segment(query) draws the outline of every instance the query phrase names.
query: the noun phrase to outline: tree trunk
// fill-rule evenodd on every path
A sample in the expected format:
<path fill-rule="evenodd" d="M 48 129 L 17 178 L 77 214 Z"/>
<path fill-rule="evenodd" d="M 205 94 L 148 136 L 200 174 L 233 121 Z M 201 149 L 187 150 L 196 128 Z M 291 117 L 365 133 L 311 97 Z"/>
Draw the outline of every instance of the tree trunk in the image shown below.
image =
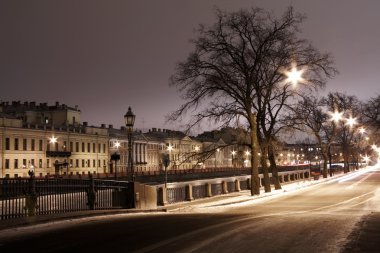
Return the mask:
<path fill-rule="evenodd" d="M 323 178 L 327 178 L 327 170 L 328 154 L 326 152 L 322 152 L 323 159 L 324 159 L 323 168 L 322 175 L 323 173 Z"/>
<path fill-rule="evenodd" d="M 331 145 L 329 145 L 328 150 L 329 167 L 330 177 L 334 176 L 333 175 L 332 164 L 332 158 L 331 149 Z"/>
<path fill-rule="evenodd" d="M 259 148 L 257 134 L 257 129 L 256 114 L 252 114 L 250 118 L 251 136 L 251 149 L 252 153 L 251 158 L 251 195 L 259 195 L 260 193 L 260 185 L 258 169 L 259 161 L 258 154 Z"/>
<path fill-rule="evenodd" d="M 268 149 L 266 144 L 265 144 L 261 146 L 261 151 L 262 153 L 260 159 L 261 165 L 263 172 L 264 184 L 264 188 L 265 192 L 271 192 L 270 180 L 268 167 L 267 160 Z"/>
<path fill-rule="evenodd" d="M 271 144 L 269 145 L 268 156 L 270 164 L 270 169 L 272 173 L 272 175 L 274 182 L 275 190 L 277 190 L 282 189 L 281 184 L 279 178 L 277 166 L 276 164 L 275 153 L 273 149 L 273 145 Z"/>

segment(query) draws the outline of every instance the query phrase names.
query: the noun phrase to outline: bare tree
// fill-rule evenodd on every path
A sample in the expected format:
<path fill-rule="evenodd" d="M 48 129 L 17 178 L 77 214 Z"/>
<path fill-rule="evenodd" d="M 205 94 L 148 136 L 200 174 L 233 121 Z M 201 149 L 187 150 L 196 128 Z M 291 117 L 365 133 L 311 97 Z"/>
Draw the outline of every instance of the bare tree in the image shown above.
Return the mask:
<path fill-rule="evenodd" d="M 299 31 L 298 27 L 304 18 L 302 15 L 294 13 L 293 8 L 289 8 L 284 14 L 282 18 L 275 18 L 269 12 L 256 8 L 229 13 L 218 10 L 216 14 L 217 22 L 209 27 L 201 25 L 198 31 L 198 37 L 191 41 L 195 48 L 185 61 L 181 62 L 177 65 L 175 74 L 171 78 L 171 85 L 176 86 L 181 93 L 185 102 L 178 110 L 171 114 L 170 120 L 182 119 L 185 114 L 190 112 L 192 117 L 187 127 L 195 126 L 206 119 L 213 120 L 225 126 L 230 124 L 238 118 L 246 122 L 250 134 L 251 156 L 251 195 L 257 195 L 261 192 L 258 172 L 260 144 L 266 145 L 269 141 L 267 136 L 275 133 L 274 127 L 284 104 L 299 94 L 293 88 L 294 84 L 287 81 L 286 71 L 292 68 L 295 61 L 300 68 L 305 67 L 304 84 L 315 87 L 321 87 L 325 84 L 326 78 L 334 74 L 335 70 L 332 66 L 331 56 L 327 54 L 321 54 L 306 41 L 297 38 Z M 267 179 L 265 191 L 270 191 Z M 262 132 L 264 125 L 267 133 Z M 266 169 L 264 176 L 268 173 Z"/>
<path fill-rule="evenodd" d="M 312 134 L 316 138 L 318 145 L 321 149 L 320 152 L 322 156 L 324 161 L 323 166 L 323 177 L 326 178 L 327 176 L 327 161 L 329 160 L 330 148 L 334 140 L 336 127 L 335 122 L 330 120 L 327 112 L 331 109 L 332 105 L 328 103 L 330 101 L 323 98 L 319 99 L 312 96 L 308 96 L 298 103 L 298 105 L 293 109 L 294 115 L 289 117 L 290 121 L 295 121 L 293 127 L 299 130 L 307 132 Z"/>
<path fill-rule="evenodd" d="M 372 98 L 364 104 L 362 108 L 363 120 L 366 125 L 370 127 L 375 132 L 379 132 L 380 130 L 380 94 L 378 97 Z"/>
<path fill-rule="evenodd" d="M 337 133 L 336 138 L 337 143 L 341 145 L 344 162 L 344 172 L 346 173 L 350 171 L 350 162 L 353 162 L 350 158 L 356 155 L 352 153 L 353 151 L 353 146 L 355 138 L 358 136 L 358 128 L 360 127 L 359 123 L 361 119 L 361 115 L 360 111 L 361 105 L 359 101 L 356 96 L 348 95 L 338 92 L 333 93 L 329 93 L 327 97 L 330 103 L 334 105 L 334 110 L 337 110 L 342 115 L 342 119 L 338 121 Z"/>

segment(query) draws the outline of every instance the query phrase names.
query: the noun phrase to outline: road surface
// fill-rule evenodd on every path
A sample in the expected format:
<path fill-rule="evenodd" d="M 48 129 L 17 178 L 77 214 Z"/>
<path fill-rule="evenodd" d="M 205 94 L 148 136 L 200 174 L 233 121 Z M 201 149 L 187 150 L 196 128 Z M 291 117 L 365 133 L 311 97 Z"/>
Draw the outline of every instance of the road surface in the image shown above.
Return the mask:
<path fill-rule="evenodd" d="M 282 193 L 274 196 L 230 205 L 216 204 L 212 202 L 201 207 L 189 208 L 177 212 L 146 214 L 132 214 L 98 217 L 40 225 L 34 227 L 0 231 L 0 253 L 29 251 L 38 252 L 185 252 L 330 252 L 363 252 L 367 251 L 380 252 L 380 248 L 377 244 L 380 228 L 379 216 L 380 210 L 380 171 L 373 169 L 352 173 L 344 177 L 295 191 Z"/>

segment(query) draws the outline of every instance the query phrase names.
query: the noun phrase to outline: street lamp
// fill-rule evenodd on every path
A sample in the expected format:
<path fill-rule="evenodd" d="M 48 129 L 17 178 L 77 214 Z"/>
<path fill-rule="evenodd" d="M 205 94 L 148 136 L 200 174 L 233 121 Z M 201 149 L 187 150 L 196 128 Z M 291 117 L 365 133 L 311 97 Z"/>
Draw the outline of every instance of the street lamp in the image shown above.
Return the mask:
<path fill-rule="evenodd" d="M 131 181 L 134 181 L 133 160 L 132 162 L 132 133 L 135 120 L 135 116 L 132 111 L 131 108 L 132 107 L 129 107 L 127 112 L 124 116 L 125 122 L 127 128 L 128 134 L 128 167 L 129 173 L 127 173 Z"/>
<path fill-rule="evenodd" d="M 295 86 L 299 83 L 305 81 L 302 75 L 305 70 L 306 69 L 297 69 L 297 67 L 295 63 L 292 63 L 292 66 L 290 71 L 286 71 L 285 74 L 287 77 L 286 82 L 292 83 L 294 87 Z"/>
<path fill-rule="evenodd" d="M 236 151 L 234 150 L 231 152 L 232 156 L 232 164 L 234 168 L 236 164 L 234 162 L 234 157 L 236 153 Z"/>

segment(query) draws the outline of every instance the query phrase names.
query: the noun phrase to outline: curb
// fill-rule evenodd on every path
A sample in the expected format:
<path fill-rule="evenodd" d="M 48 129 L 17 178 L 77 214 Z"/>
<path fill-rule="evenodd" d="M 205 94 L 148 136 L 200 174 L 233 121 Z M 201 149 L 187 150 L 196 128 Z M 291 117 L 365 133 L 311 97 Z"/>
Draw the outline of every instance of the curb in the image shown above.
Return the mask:
<path fill-rule="evenodd" d="M 125 214 L 130 213 L 142 213 L 167 212 L 167 209 L 149 209 L 145 210 L 133 209 L 123 209 L 119 210 L 98 210 L 84 211 L 68 213 L 55 214 L 43 216 L 28 217 L 24 218 L 16 219 L 12 219 L 0 221 L 0 231 L 10 229 L 30 226 L 42 224 L 46 224 L 52 222 L 67 220 L 81 219 L 81 218 L 101 216 L 108 215 Z"/>

